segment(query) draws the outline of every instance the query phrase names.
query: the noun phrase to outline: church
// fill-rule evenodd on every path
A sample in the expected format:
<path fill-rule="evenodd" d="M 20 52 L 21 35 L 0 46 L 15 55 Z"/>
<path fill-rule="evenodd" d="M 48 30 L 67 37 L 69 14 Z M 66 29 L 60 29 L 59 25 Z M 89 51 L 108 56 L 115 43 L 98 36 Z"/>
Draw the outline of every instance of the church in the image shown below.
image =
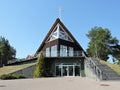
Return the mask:
<path fill-rule="evenodd" d="M 105 80 L 120 80 L 120 75 L 117 73 L 115 71 L 105 64 L 102 64 L 97 58 L 93 57 L 89 57 L 85 52 L 81 46 L 70 32 L 58 17 L 55 22 L 51 28 L 41 44 L 36 51 L 35 55 L 34 56 L 30 56 L 28 59 L 24 59 L 19 61 L 14 61 L 7 64 L 10 65 L 14 65 L 31 64 L 30 66 L 16 71 L 11 73 L 12 74 L 20 74 L 28 78 L 32 78 L 33 76 L 36 61 L 41 51 L 43 53 L 44 57 L 45 65 L 44 63 L 45 69 L 45 77 L 77 77 L 89 77 L 94 79 Z"/>
<path fill-rule="evenodd" d="M 48 64 L 47 67 L 47 71 L 46 71 L 48 76 L 62 77 L 63 76 L 83 76 L 85 75 L 84 66 L 84 62 L 86 55 L 86 54 L 82 47 L 81 46 L 70 32 L 58 17 L 48 33 L 44 39 L 42 43 L 37 50 L 35 56 L 36 54 L 36 58 L 38 56 L 40 52 L 42 52 L 45 58 L 45 60 Z"/>

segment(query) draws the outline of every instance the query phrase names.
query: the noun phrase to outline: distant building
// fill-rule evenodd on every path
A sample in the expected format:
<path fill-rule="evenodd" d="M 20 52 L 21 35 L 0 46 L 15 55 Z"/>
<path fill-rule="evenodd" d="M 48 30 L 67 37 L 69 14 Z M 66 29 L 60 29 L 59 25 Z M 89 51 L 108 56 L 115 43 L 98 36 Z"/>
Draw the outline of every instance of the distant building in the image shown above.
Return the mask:
<path fill-rule="evenodd" d="M 32 55 L 28 55 L 26 58 L 26 60 L 35 58 L 34 54 Z"/>
<path fill-rule="evenodd" d="M 37 55 L 40 53 L 38 52 L 43 52 L 46 62 L 49 63 L 46 67 L 49 69 L 47 71 L 48 75 L 57 76 L 84 76 L 84 65 L 85 53 L 83 49 L 73 36 L 61 21 L 59 18 L 58 18 L 53 25 L 48 33 L 40 46 L 37 51 L 36 54 Z"/>

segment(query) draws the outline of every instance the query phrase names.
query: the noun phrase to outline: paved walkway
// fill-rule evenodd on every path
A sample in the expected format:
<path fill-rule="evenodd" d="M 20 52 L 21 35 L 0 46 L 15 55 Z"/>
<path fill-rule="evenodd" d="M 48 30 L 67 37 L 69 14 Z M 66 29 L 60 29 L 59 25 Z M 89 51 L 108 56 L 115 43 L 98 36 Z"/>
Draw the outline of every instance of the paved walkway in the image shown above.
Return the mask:
<path fill-rule="evenodd" d="M 91 79 L 87 78 L 73 77 L 64 77 L 62 78 L 47 78 L 33 79 L 29 79 L 13 80 L 0 80 L 0 90 L 120 90 L 120 81 L 98 81 Z"/>

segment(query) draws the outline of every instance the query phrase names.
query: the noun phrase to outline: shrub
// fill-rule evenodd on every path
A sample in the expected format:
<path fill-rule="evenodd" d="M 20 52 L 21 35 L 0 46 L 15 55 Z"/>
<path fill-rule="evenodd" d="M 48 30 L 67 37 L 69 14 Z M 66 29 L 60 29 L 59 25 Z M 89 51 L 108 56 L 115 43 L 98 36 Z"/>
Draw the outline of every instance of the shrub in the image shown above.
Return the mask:
<path fill-rule="evenodd" d="M 42 52 L 40 52 L 40 54 L 37 60 L 35 68 L 33 77 L 36 78 L 44 77 L 45 75 L 45 64 L 44 57 Z"/>
<path fill-rule="evenodd" d="M 26 78 L 26 77 L 20 74 L 13 74 L 11 75 L 17 78 L 17 79 L 21 79 Z"/>
<path fill-rule="evenodd" d="M 3 75 L 2 76 L 1 74 L 0 79 L 5 80 L 13 79 L 17 79 L 18 78 L 14 76 L 9 74 L 5 74 Z"/>
<path fill-rule="evenodd" d="M 4 74 L 0 76 L 0 79 L 5 80 L 18 79 L 26 78 L 22 75 L 18 74 Z"/>

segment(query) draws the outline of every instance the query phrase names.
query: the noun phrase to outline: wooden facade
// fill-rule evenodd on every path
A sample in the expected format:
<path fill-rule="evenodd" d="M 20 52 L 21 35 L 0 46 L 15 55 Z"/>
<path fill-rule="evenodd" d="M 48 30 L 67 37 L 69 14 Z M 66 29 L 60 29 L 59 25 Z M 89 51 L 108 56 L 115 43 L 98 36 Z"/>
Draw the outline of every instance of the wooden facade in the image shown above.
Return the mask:
<path fill-rule="evenodd" d="M 55 21 L 55 22 L 52 27 L 48 33 L 40 46 L 36 52 L 37 53 L 39 53 L 41 51 L 45 51 L 45 48 L 48 47 L 58 44 L 59 46 L 60 44 L 74 47 L 74 48 L 76 51 L 80 50 L 85 51 L 83 49 L 77 41 L 69 31 L 61 21 L 59 18 Z M 53 31 L 55 27 L 58 23 L 62 26 L 68 35 L 72 38 L 73 42 L 66 41 L 58 38 L 59 39 L 46 43 L 47 38 L 50 36 Z"/>

